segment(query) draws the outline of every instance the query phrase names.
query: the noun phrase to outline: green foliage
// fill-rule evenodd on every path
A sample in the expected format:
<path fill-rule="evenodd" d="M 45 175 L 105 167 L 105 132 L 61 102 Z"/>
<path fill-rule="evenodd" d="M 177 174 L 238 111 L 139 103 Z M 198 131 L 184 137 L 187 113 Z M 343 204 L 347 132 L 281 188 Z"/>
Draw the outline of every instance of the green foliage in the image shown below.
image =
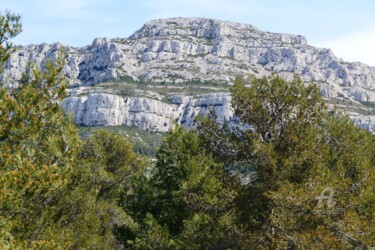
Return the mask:
<path fill-rule="evenodd" d="M 66 83 L 62 74 L 63 58 L 59 58 L 55 63 L 47 62 L 44 72 L 37 67 L 32 68 L 29 75 L 24 74 L 23 78 L 18 89 L 6 90 L 4 82 L 0 91 L 0 207 L 0 216 L 1 226 L 0 237 L 1 247 L 5 249 L 48 249 L 67 246 L 65 241 L 61 245 L 53 238 L 47 236 L 45 232 L 53 230 L 47 218 L 50 212 L 50 206 L 56 198 L 55 192 L 67 182 L 69 173 L 72 169 L 77 155 L 76 151 L 80 146 L 80 140 L 73 124 L 63 113 L 58 104 L 65 96 Z M 13 49 L 9 40 L 21 31 L 20 16 L 7 12 L 0 16 L 0 62 L 3 67 Z"/>
<path fill-rule="evenodd" d="M 135 153 L 130 142 L 114 132 L 96 131 L 82 142 L 71 119 L 59 108 L 59 103 L 65 96 L 66 82 L 63 75 L 64 58 L 60 57 L 54 62 L 47 62 L 44 69 L 32 66 L 30 73 L 24 75 L 17 89 L 0 89 L 0 249 L 161 249 L 279 249 L 283 248 L 334 249 L 365 249 L 375 246 L 375 136 L 354 126 L 349 118 L 335 111 L 328 111 L 314 83 L 305 87 L 297 76 L 290 83 L 279 77 L 254 79 L 247 88 L 239 77 L 231 89 L 233 109 L 243 129 L 216 124 L 215 117 L 199 118 L 197 130 L 185 130 L 178 126 L 167 134 L 156 155 L 157 160 L 154 166 Z M 8 12 L 0 17 L 0 65 L 4 65 L 12 49 L 9 39 L 21 32 L 20 17 Z M 136 144 L 138 150 L 144 149 Z"/>
<path fill-rule="evenodd" d="M 233 98 L 232 104 L 241 124 L 249 124 L 246 130 L 218 126 L 215 117 L 198 119 L 198 131 L 186 130 L 179 127 L 169 133 L 158 152 L 156 165 L 147 176 L 142 175 L 135 179 L 130 193 L 123 196 L 122 203 L 137 224 L 123 229 L 121 236 L 127 246 L 136 249 L 214 249 L 263 248 L 267 249 L 290 248 L 364 248 L 374 245 L 374 200 L 374 169 L 375 141 L 374 136 L 355 127 L 348 117 L 327 110 L 315 84 L 304 86 L 298 77 L 289 82 L 279 77 L 254 79 L 250 86 L 246 88 L 239 77 L 231 90 Z M 240 172 L 250 179 L 246 182 L 232 173 Z M 330 201 L 325 190 L 334 192 Z M 322 206 L 319 205 L 319 196 L 323 197 Z"/>
<path fill-rule="evenodd" d="M 133 221 L 119 205 L 119 197 L 130 189 L 129 180 L 132 176 L 144 168 L 146 162 L 133 152 L 131 144 L 126 140 L 115 133 L 102 130 L 92 134 L 83 145 L 79 155 L 80 160 L 75 168 L 70 175 L 69 182 L 59 192 L 60 197 L 53 206 L 56 211 L 54 217 L 54 225 L 61 230 L 59 235 L 53 235 L 53 239 L 67 240 L 71 241 L 69 247 L 73 249 L 87 248 L 92 249 L 111 249 L 119 247 L 120 243 L 116 239 L 115 232 L 117 228 L 134 225 Z M 63 229 L 65 235 L 60 234 Z"/>
<path fill-rule="evenodd" d="M 370 108 L 374 108 L 375 110 L 375 102 L 365 101 L 367 102 L 361 102 L 361 104 L 363 104 L 365 106 Z"/>
<path fill-rule="evenodd" d="M 83 138 L 87 138 L 90 134 L 98 130 L 105 130 L 112 131 L 116 133 L 129 140 L 133 146 L 133 151 L 141 155 L 148 157 L 155 157 L 159 146 L 161 145 L 161 142 L 165 135 L 165 133 L 145 131 L 139 130 L 135 128 L 125 125 L 119 125 L 121 126 L 99 127 L 80 127 L 80 133 Z"/>
<path fill-rule="evenodd" d="M 237 79 L 232 91 L 234 109 L 241 122 L 252 125 L 247 131 L 229 131 L 218 127 L 210 120 L 201 120 L 200 129 L 208 149 L 217 160 L 224 161 L 227 166 L 247 166 L 256 173 L 249 184 L 239 188 L 235 203 L 237 209 L 237 222 L 246 228 L 247 239 L 241 243 L 264 248 L 348 248 L 373 246 L 375 225 L 369 218 L 374 216 L 374 136 L 354 126 L 348 117 L 327 111 L 316 87 L 312 84 L 305 88 L 298 77 L 289 83 L 277 76 L 272 78 L 255 79 L 249 88 L 244 87 L 241 79 Z M 334 191 L 332 207 L 319 207 L 317 199 L 327 187 Z"/>
<path fill-rule="evenodd" d="M 11 221 L 12 230 L 18 239 L 40 240 L 40 232 L 45 230 L 45 225 L 40 218 L 49 205 L 49 201 L 53 199 L 53 191 L 66 183 L 68 174 L 72 168 L 77 155 L 76 150 L 79 149 L 80 141 L 74 125 L 71 120 L 66 118 L 58 104 L 65 96 L 66 83 L 62 75 L 63 60 L 61 57 L 56 66 L 51 62 L 47 63 L 44 71 L 34 67 L 31 75 L 23 77 L 20 87 L 9 91 L 4 88 L 0 89 L 0 109 L 2 113 L 0 120 L 0 172 L 1 176 L 0 183 L 1 190 L 0 197 L 0 216 L 7 221 Z"/>
<path fill-rule="evenodd" d="M 281 78 L 277 76 L 272 78 L 264 78 L 252 81 L 250 88 L 246 88 L 239 77 L 237 78 L 234 85 L 231 89 L 233 99 L 232 103 L 237 115 L 243 123 L 250 124 L 263 142 L 279 141 L 275 144 L 283 143 L 287 140 L 298 136 L 299 130 L 310 124 L 318 123 L 324 113 L 324 103 L 317 88 L 313 83 L 304 88 L 301 78 L 296 77 L 291 81 L 287 83 Z"/>
<path fill-rule="evenodd" d="M 20 16 L 15 14 L 8 11 L 6 11 L 5 14 L 0 13 L 0 74 L 3 72 L 5 64 L 10 55 L 10 53 L 14 51 L 11 43 L 10 40 L 11 39 L 18 35 L 22 30 L 22 26 L 20 22 Z"/>
<path fill-rule="evenodd" d="M 167 228 L 163 227 L 155 220 L 151 214 L 147 213 L 140 227 L 136 228 L 135 233 L 138 236 L 134 240 L 130 240 L 126 243 L 128 243 L 128 247 L 132 249 L 138 249 L 142 250 L 147 249 L 176 249 L 177 245 L 170 237 L 169 233 Z"/>
<path fill-rule="evenodd" d="M 209 246 L 220 249 L 229 241 L 235 233 L 229 218 L 230 214 L 226 208 L 231 198 L 232 192 L 226 184 L 226 178 L 221 165 L 214 162 L 212 158 L 205 150 L 196 132 L 188 131 L 179 127 L 168 134 L 158 152 L 156 165 L 152 170 L 148 178 L 142 177 L 134 183 L 134 193 L 129 196 L 124 197 L 124 203 L 128 211 L 137 221 L 141 228 L 148 228 L 146 224 L 152 222 L 156 231 L 147 229 L 141 233 L 133 232 L 134 239 L 129 241 L 132 245 L 138 242 L 147 242 L 157 234 L 161 237 L 158 242 L 163 242 L 173 249 L 186 249 L 189 243 L 189 249 L 201 249 Z M 223 234 L 223 230 L 213 230 L 218 228 L 225 229 L 227 233 L 224 240 L 215 233 Z M 151 239 L 148 246 L 152 249 L 158 248 L 158 245 L 151 245 Z M 205 236 L 198 236 L 201 231 L 207 230 Z"/>
<path fill-rule="evenodd" d="M 83 164 L 90 169 L 90 172 L 96 171 L 99 173 L 107 173 L 102 176 L 98 176 L 96 182 L 99 183 L 102 189 L 99 193 L 105 193 L 113 198 L 113 192 L 117 192 L 121 189 L 125 188 L 127 181 L 131 176 L 139 171 L 139 169 L 144 169 L 145 163 L 138 155 L 134 153 L 130 142 L 113 132 L 109 132 L 104 130 L 99 130 L 89 137 L 84 146 L 80 154 L 80 158 L 83 159 Z M 95 182 L 92 178 L 91 182 Z"/>
<path fill-rule="evenodd" d="M 65 91 L 67 84 L 63 75 L 64 57 L 58 57 L 55 62 L 47 61 L 43 70 L 36 66 L 31 66 L 28 74 L 24 74 L 17 89 L 7 89 L 3 87 L 0 91 L 0 198 L 0 249 L 112 249 L 120 246 L 116 240 L 114 228 L 133 224 L 132 220 L 118 204 L 119 197 L 130 189 L 129 178 L 145 167 L 146 163 L 133 152 L 131 144 L 118 135 L 101 131 L 95 133 L 87 139 L 83 146 L 72 119 L 65 114 L 58 104 L 66 97 Z M 8 14 L 0 17 L 0 40 L 7 42 L 1 47 L 2 65 L 8 57 L 12 47 L 8 40 L 19 32 L 19 17 Z"/>

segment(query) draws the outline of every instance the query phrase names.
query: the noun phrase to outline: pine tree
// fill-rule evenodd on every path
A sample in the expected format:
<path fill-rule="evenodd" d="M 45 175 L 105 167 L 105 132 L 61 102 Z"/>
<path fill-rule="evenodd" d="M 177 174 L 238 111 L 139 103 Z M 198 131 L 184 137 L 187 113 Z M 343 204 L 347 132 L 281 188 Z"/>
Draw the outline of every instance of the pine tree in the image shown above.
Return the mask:
<path fill-rule="evenodd" d="M 206 151 L 196 131 L 185 130 L 181 127 L 178 127 L 167 135 L 157 154 L 157 161 L 155 166 L 149 174 L 149 177 L 140 177 L 139 181 L 134 183 L 134 193 L 130 196 L 124 197 L 124 203 L 128 211 L 137 222 L 139 226 L 132 231 L 134 239 L 130 239 L 129 246 L 139 250 L 146 246 L 152 249 L 160 248 L 167 249 L 226 249 L 232 246 L 237 231 L 233 223 L 233 214 L 228 205 L 234 195 L 227 184 L 228 179 L 221 165 L 215 162 L 211 156 Z"/>
<path fill-rule="evenodd" d="M 231 90 L 234 110 L 242 124 L 250 124 L 245 131 L 233 130 L 229 131 L 219 127 L 210 120 L 201 120 L 200 129 L 208 149 L 220 160 L 227 158 L 225 162 L 227 166 L 241 166 L 247 168 L 254 173 L 249 184 L 242 186 L 234 204 L 238 209 L 237 220 L 246 230 L 247 239 L 242 243 L 256 247 L 277 248 L 338 248 L 369 247 L 374 245 L 374 234 L 375 226 L 373 221 L 375 196 L 374 187 L 374 154 L 374 135 L 355 127 L 347 116 L 327 110 L 317 88 L 313 83 L 305 87 L 297 76 L 290 83 L 279 77 L 275 76 L 255 80 L 246 88 L 239 77 Z"/>
<path fill-rule="evenodd" d="M 130 186 L 131 178 L 136 174 L 143 171 L 146 165 L 146 161 L 133 152 L 131 144 L 121 136 L 111 132 L 103 130 L 94 133 L 88 138 L 82 146 L 75 168 L 70 172 L 68 183 L 59 189 L 59 199 L 52 205 L 58 212 L 53 215 L 55 228 L 60 231 L 60 235 L 50 235 L 55 239 L 59 239 L 59 241 L 70 240 L 70 249 L 79 249 L 83 248 L 94 249 L 112 249 L 120 247 L 122 243 L 117 237 L 117 233 L 120 228 L 132 226 L 134 223 L 132 219 L 121 206 L 119 201 L 122 194 L 130 192 Z"/>
<path fill-rule="evenodd" d="M 49 245 L 54 246 L 54 239 L 41 239 L 42 232 L 46 231 L 49 226 L 44 219 L 45 212 L 56 197 L 54 192 L 67 182 L 68 175 L 74 165 L 80 145 L 80 140 L 72 120 L 67 117 L 59 107 L 59 103 L 65 96 L 65 89 L 67 84 L 62 73 L 64 60 L 61 56 L 55 63 L 47 62 L 44 71 L 35 66 L 31 70 L 31 74 L 23 76 L 18 88 L 10 89 L 5 88 L 5 81 L 0 92 L 0 108 L 1 112 L 0 121 L 0 214 L 1 220 L 7 224 L 8 231 L 19 245 L 27 248 L 37 246 Z M 21 29 L 18 15 L 7 13 L 0 17 L 0 41 L 5 42 L 1 46 L 1 63 L 3 66 L 8 57 L 12 47 L 9 39 L 18 34 Z"/>

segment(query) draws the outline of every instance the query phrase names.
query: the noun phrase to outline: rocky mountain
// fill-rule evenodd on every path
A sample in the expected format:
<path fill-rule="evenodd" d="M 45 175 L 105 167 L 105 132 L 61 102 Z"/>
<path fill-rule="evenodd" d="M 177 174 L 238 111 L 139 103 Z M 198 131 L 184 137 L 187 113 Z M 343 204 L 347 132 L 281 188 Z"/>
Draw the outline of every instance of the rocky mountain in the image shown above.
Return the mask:
<path fill-rule="evenodd" d="M 70 82 L 70 97 L 66 99 L 62 105 L 68 112 L 73 112 L 77 123 L 87 126 L 97 126 L 130 125 L 144 130 L 165 131 L 169 129 L 173 120 L 177 119 L 180 123 L 190 126 L 195 115 L 199 113 L 206 113 L 210 106 L 214 107 L 220 121 L 231 120 L 233 115 L 230 106 L 230 97 L 227 93 L 228 87 L 236 76 L 240 75 L 247 79 L 274 74 L 278 74 L 288 79 L 298 73 L 307 84 L 312 81 L 319 84 L 321 93 L 328 103 L 348 111 L 357 125 L 373 131 L 375 126 L 375 68 L 358 62 L 349 63 L 335 57 L 330 49 L 309 46 L 304 36 L 264 32 L 250 25 L 203 18 L 170 18 L 150 21 L 128 38 L 118 38 L 112 39 L 96 38 L 90 46 L 77 48 L 56 44 L 50 45 L 46 44 L 21 47 L 10 58 L 1 79 L 6 79 L 9 87 L 14 87 L 31 59 L 43 67 L 47 59 L 56 57 L 62 47 L 66 52 L 66 64 L 64 71 Z"/>

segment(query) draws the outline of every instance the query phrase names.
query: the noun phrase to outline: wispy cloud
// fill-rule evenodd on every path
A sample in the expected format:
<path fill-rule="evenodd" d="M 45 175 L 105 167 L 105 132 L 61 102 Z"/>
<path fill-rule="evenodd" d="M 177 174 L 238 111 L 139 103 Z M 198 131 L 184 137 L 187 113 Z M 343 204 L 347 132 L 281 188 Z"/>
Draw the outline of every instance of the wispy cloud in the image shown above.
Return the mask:
<path fill-rule="evenodd" d="M 340 57 L 346 61 L 359 61 L 372 66 L 375 66 L 375 26 L 370 28 L 342 36 L 335 39 L 330 40 L 317 43 L 316 45 L 320 47 L 324 47 L 331 48 L 336 56 Z"/>

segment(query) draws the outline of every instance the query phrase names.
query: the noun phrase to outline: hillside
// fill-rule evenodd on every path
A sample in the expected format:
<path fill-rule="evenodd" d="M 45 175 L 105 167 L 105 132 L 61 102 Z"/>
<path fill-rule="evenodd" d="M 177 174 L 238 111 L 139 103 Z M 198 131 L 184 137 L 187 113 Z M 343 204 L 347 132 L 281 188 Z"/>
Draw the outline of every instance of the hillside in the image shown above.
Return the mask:
<path fill-rule="evenodd" d="M 318 48 L 309 45 L 303 36 L 260 31 L 252 25 L 202 18 L 170 18 L 150 21 L 128 38 L 96 38 L 90 46 L 77 48 L 56 44 L 31 45 L 19 48 L 10 58 L 5 71 L 1 78 L 7 80 L 9 87 L 14 87 L 31 59 L 43 67 L 47 58 L 55 58 L 62 47 L 67 55 L 64 71 L 70 82 L 69 97 L 62 104 L 67 111 L 75 113 L 76 123 L 85 126 L 113 126 L 128 125 L 142 130 L 164 132 L 169 129 L 174 120 L 190 127 L 194 118 L 197 114 L 207 113 L 209 108 L 213 106 L 220 122 L 233 120 L 228 88 L 238 74 L 248 81 L 255 77 L 277 74 L 289 79 L 298 73 L 306 83 L 314 82 L 319 84 L 322 95 L 328 103 L 348 112 L 358 126 L 373 131 L 375 126 L 375 68 L 358 62 L 346 62 L 334 56 L 330 49 Z"/>

